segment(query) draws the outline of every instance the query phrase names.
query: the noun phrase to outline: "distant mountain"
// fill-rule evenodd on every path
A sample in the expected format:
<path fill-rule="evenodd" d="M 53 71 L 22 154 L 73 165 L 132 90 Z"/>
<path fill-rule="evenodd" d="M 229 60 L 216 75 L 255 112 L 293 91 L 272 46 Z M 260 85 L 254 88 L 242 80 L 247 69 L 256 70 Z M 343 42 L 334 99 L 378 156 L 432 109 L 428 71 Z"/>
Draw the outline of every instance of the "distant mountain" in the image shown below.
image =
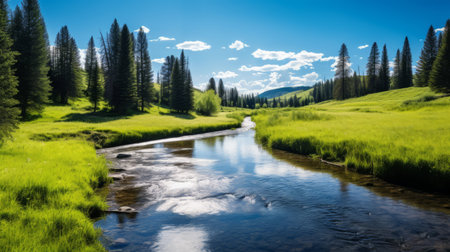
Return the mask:
<path fill-rule="evenodd" d="M 270 99 L 281 96 L 288 93 L 301 90 L 307 90 L 311 88 L 312 87 L 306 86 L 299 86 L 297 87 L 285 87 L 269 90 L 262 93 L 258 95 L 259 97 L 264 98 Z"/>

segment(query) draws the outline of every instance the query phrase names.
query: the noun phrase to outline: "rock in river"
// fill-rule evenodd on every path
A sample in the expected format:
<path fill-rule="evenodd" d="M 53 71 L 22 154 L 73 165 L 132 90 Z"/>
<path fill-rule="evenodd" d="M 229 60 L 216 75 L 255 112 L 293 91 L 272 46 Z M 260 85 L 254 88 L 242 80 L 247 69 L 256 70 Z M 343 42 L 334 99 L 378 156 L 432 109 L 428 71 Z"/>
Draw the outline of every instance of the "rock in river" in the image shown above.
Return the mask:
<path fill-rule="evenodd" d="M 120 159 L 127 158 L 131 157 L 133 155 L 130 154 L 121 153 L 117 154 L 116 158 Z"/>

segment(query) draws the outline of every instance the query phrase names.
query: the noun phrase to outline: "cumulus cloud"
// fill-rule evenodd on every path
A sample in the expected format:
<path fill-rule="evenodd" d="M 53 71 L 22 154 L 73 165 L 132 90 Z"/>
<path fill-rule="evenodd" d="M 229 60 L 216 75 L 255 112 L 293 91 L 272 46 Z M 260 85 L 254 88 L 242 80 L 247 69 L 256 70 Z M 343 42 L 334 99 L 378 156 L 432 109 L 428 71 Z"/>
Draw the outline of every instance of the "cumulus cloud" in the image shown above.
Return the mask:
<path fill-rule="evenodd" d="M 163 36 L 161 36 L 156 39 L 152 39 L 148 41 L 152 42 L 165 41 L 174 41 L 175 39 L 176 38 L 171 38 Z"/>
<path fill-rule="evenodd" d="M 274 51 L 270 51 L 259 49 L 258 49 L 252 53 L 252 56 L 256 58 L 260 58 L 263 60 L 278 60 L 278 61 L 287 59 L 292 58 L 296 55 L 295 54 L 294 52 Z"/>
<path fill-rule="evenodd" d="M 154 59 L 151 61 L 157 63 L 161 64 L 165 63 L 165 58 L 156 58 L 158 59 Z"/>
<path fill-rule="evenodd" d="M 269 78 L 270 84 L 276 84 L 281 77 L 281 74 L 277 72 L 272 72 L 271 74 L 270 72 Z"/>
<path fill-rule="evenodd" d="M 229 45 L 230 50 L 231 49 L 235 49 L 239 51 L 240 50 L 245 49 L 243 48 L 248 47 L 250 46 L 241 41 L 237 40 L 236 41 Z"/>
<path fill-rule="evenodd" d="M 230 71 L 222 72 L 223 71 L 216 73 L 214 71 L 213 76 L 216 78 L 226 79 L 227 78 L 234 78 L 238 76 L 235 72 Z"/>
<path fill-rule="evenodd" d="M 288 58 L 293 59 L 285 64 L 280 65 L 274 64 L 268 64 L 261 66 L 253 66 L 249 67 L 244 65 L 239 68 L 240 72 L 241 71 L 276 72 L 280 71 L 291 70 L 298 70 L 303 67 L 311 67 L 312 63 L 320 60 L 324 61 L 328 61 L 328 58 L 323 58 L 323 54 L 321 53 L 308 52 L 303 50 L 299 53 L 289 53 L 277 51 L 269 51 L 257 50 L 258 52 L 254 56 L 262 58 L 271 59 L 275 59 L 279 60 Z"/>
<path fill-rule="evenodd" d="M 265 60 L 275 60 L 279 61 L 288 59 L 292 59 L 288 62 L 280 65 L 276 64 L 268 64 L 260 66 L 246 66 L 244 65 L 239 68 L 240 71 L 246 71 L 269 72 L 275 72 L 289 70 L 298 70 L 303 67 L 313 67 L 312 63 L 319 61 L 325 61 L 336 60 L 336 57 L 333 56 L 329 57 L 322 57 L 325 55 L 322 53 L 318 53 L 310 52 L 303 50 L 299 53 L 280 51 L 270 51 L 258 49 L 252 53 L 252 57 L 259 58 Z"/>
<path fill-rule="evenodd" d="M 443 28 L 439 28 L 435 29 L 436 34 L 438 32 L 444 32 L 445 28 L 446 27 L 441 27 Z"/>
<path fill-rule="evenodd" d="M 204 42 L 200 41 L 186 41 L 182 43 L 180 43 L 176 45 L 177 49 L 181 49 L 195 51 L 199 51 L 208 50 L 212 47 L 211 46 Z"/>
<path fill-rule="evenodd" d="M 358 45 L 358 49 L 359 49 L 361 50 L 366 48 L 370 45 L 367 44 L 359 46 Z"/>
<path fill-rule="evenodd" d="M 150 29 L 145 26 L 141 26 L 141 27 L 133 31 L 135 32 L 139 32 L 141 28 L 144 32 L 145 33 L 149 33 L 150 31 Z"/>
<path fill-rule="evenodd" d="M 227 59 L 230 61 L 235 61 L 239 58 L 235 57 L 231 57 Z"/>
<path fill-rule="evenodd" d="M 299 77 L 291 75 L 290 77 L 290 81 L 294 84 L 296 85 L 305 86 L 314 84 L 317 80 L 319 76 L 316 72 L 312 72 Z"/>

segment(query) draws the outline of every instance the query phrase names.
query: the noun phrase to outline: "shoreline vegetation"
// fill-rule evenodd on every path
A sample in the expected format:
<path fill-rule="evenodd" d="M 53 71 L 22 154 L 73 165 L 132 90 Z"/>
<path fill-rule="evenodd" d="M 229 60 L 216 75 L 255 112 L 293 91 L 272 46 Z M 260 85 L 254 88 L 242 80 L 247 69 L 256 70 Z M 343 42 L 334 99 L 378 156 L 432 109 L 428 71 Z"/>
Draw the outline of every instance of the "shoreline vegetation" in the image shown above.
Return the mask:
<path fill-rule="evenodd" d="M 98 112 L 94 114 L 89 112 L 90 106 L 87 100 L 81 99 L 68 106 L 47 106 L 41 118 L 20 124 L 20 128 L 13 134 L 13 141 L 6 141 L 0 151 L 0 188 L 0 247 L 6 251 L 100 251 L 105 250 L 98 239 L 102 231 L 93 227 L 93 220 L 101 216 L 107 208 L 105 201 L 95 190 L 109 183 L 107 162 L 103 156 L 97 156 L 95 148 L 106 147 L 176 136 L 200 133 L 238 127 L 243 118 L 239 111 L 224 108 L 225 112 L 220 112 L 217 116 L 209 117 L 193 115 L 171 114 L 169 109 L 153 106 L 145 113 L 126 116 L 114 116 Z"/>
<path fill-rule="evenodd" d="M 448 116 L 450 112 L 450 97 L 433 92 L 428 88 L 411 87 L 410 88 L 387 91 L 342 101 L 327 101 L 298 109 L 287 108 L 274 111 L 262 110 L 252 117 L 256 124 L 256 135 L 258 140 L 269 147 L 284 150 L 295 153 L 320 158 L 326 161 L 342 163 L 350 170 L 366 174 L 371 174 L 392 183 L 433 192 L 450 193 L 450 122 Z"/>

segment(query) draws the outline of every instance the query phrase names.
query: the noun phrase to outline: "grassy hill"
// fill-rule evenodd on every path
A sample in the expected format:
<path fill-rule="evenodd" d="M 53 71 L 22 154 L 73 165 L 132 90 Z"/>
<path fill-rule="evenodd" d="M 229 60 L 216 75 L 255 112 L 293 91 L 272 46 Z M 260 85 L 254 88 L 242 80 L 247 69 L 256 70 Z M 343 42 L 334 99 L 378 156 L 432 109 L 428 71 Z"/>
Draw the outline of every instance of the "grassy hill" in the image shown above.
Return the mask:
<path fill-rule="evenodd" d="M 302 99 L 306 98 L 310 96 L 310 92 L 312 92 L 313 88 L 309 88 L 308 86 L 308 89 L 304 90 L 299 90 L 287 93 L 280 96 L 279 97 L 281 100 L 288 99 L 297 95 L 298 98 Z M 276 97 L 277 99 L 279 98 L 277 97 Z"/>
<path fill-rule="evenodd" d="M 285 87 L 269 90 L 262 93 L 258 95 L 258 96 L 262 98 L 266 98 L 270 99 L 284 95 L 288 93 L 296 92 L 299 91 L 303 91 L 307 89 L 310 89 L 310 87 L 298 86 L 300 87 Z"/>
<path fill-rule="evenodd" d="M 109 181 L 106 160 L 102 157 L 97 156 L 94 146 L 109 146 L 179 135 L 197 133 L 240 126 L 238 114 L 230 117 L 230 113 L 223 112 L 214 117 L 170 114 L 167 109 L 154 106 L 148 112 L 127 116 L 111 115 L 103 112 L 92 114 L 89 109 L 91 105 L 85 100 L 79 100 L 68 106 L 47 106 L 42 117 L 33 121 L 22 123 L 19 128 L 13 135 L 13 141 L 7 141 L 0 149 L 0 231 L 0 251 L 104 251 L 98 239 L 101 231 L 94 228 L 91 218 L 98 217 L 106 207 L 104 200 L 94 191 Z"/>
<path fill-rule="evenodd" d="M 389 91 L 341 101 L 329 101 L 297 109 L 284 109 L 262 111 L 255 116 L 257 136 L 261 141 L 271 147 L 307 155 L 319 156 L 325 160 L 343 162 L 348 168 L 364 173 L 369 173 L 395 183 L 431 190 L 450 192 L 450 97 L 443 97 L 433 92 L 428 88 L 420 88 L 413 87 L 409 88 Z"/>

